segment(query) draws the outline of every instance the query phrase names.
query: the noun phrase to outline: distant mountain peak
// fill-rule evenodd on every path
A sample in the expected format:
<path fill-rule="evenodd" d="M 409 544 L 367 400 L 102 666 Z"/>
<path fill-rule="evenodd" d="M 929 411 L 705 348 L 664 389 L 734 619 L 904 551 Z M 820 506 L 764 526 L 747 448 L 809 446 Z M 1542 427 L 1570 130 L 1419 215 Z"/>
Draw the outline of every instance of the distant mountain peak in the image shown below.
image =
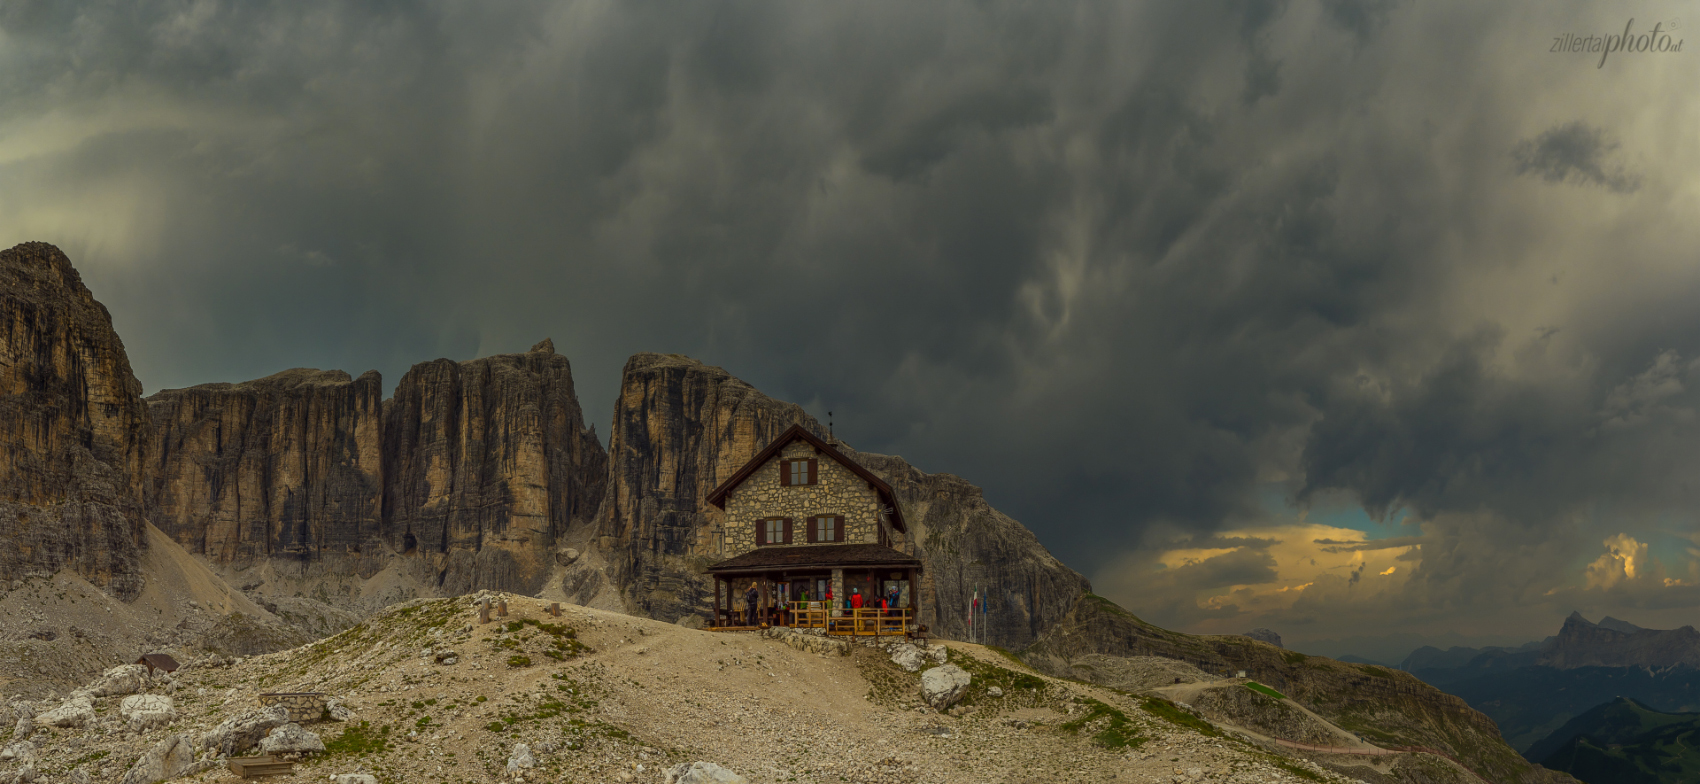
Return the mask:
<path fill-rule="evenodd" d="M 1643 630 L 1643 628 L 1631 623 L 1609 616 L 1605 616 L 1597 625 L 1603 628 L 1610 629 L 1628 634 L 1632 634 Z"/>

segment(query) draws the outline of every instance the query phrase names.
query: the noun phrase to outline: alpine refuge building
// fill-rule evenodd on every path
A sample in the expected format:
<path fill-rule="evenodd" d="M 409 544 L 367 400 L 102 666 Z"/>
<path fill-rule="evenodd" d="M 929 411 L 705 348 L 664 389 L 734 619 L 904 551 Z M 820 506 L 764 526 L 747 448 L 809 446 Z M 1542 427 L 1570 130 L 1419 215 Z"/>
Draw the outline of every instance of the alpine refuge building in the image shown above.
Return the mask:
<path fill-rule="evenodd" d="M 791 426 L 710 494 L 707 502 L 725 511 L 723 553 L 729 557 L 707 568 L 715 580 L 715 629 L 749 629 L 775 625 L 823 628 L 830 634 L 906 634 L 918 616 L 920 560 L 894 547 L 908 535 L 901 510 L 890 485 L 799 425 Z"/>

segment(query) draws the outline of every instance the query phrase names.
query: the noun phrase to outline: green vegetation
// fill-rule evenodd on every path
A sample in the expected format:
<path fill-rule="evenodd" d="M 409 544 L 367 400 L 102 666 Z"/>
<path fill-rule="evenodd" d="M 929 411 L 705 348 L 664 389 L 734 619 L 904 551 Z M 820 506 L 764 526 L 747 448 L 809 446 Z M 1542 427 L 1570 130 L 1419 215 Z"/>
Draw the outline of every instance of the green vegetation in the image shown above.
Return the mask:
<path fill-rule="evenodd" d="M 1288 665 L 1298 665 L 1303 663 L 1309 659 L 1308 655 L 1295 651 L 1287 651 L 1282 654 L 1282 658 Z"/>
<path fill-rule="evenodd" d="M 1358 669 L 1362 672 L 1373 677 L 1384 678 L 1395 678 L 1393 674 L 1384 668 L 1372 665 L 1359 665 Z"/>
<path fill-rule="evenodd" d="M 1285 695 L 1272 688 L 1256 682 L 1248 682 L 1245 686 L 1255 692 L 1277 699 L 1286 699 Z"/>
<path fill-rule="evenodd" d="M 390 727 L 386 725 L 375 731 L 368 721 L 362 721 L 357 725 L 348 726 L 341 735 L 325 742 L 326 755 L 355 754 L 360 755 L 384 753 L 390 750 Z"/>
<path fill-rule="evenodd" d="M 959 667 L 971 675 L 972 681 L 961 702 L 965 705 L 985 705 L 995 702 L 998 706 L 1023 707 L 1034 705 L 1046 699 L 1050 686 L 1044 679 L 1027 671 L 1019 672 L 992 664 L 953 649 L 947 649 L 947 661 Z M 996 686 L 1004 692 L 1001 698 L 989 698 L 986 691 Z"/>
<path fill-rule="evenodd" d="M 1628 784 L 1665 784 L 1700 780 L 1700 714 L 1657 712 L 1631 699 L 1621 698 L 1584 712 L 1529 749 L 1529 756 L 1548 768 L 1563 771 L 1584 781 L 1621 782 Z"/>
<path fill-rule="evenodd" d="M 1141 708 L 1148 713 L 1178 726 L 1186 728 L 1210 737 L 1221 737 L 1220 732 L 1207 721 L 1182 709 L 1170 701 L 1155 697 L 1142 698 Z"/>
<path fill-rule="evenodd" d="M 515 655 L 507 658 L 507 665 L 511 668 L 521 668 L 531 666 L 532 662 L 529 656 L 521 655 Z"/>
<path fill-rule="evenodd" d="M 1103 702 L 1083 697 L 1080 702 L 1088 709 L 1083 715 L 1059 726 L 1064 731 L 1077 734 L 1084 730 L 1094 731 L 1093 740 L 1099 745 L 1110 750 L 1140 747 L 1146 739 L 1138 735 L 1125 713 Z"/>

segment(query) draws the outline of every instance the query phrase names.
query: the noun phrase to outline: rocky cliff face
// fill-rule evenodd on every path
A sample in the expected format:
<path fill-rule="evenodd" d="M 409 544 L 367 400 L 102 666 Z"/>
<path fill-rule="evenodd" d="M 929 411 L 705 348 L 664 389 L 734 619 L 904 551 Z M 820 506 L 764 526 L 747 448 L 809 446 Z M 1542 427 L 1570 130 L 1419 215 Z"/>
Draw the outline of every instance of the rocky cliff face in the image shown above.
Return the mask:
<path fill-rule="evenodd" d="M 160 512 L 157 525 L 180 544 L 219 563 L 247 564 L 268 557 L 316 560 L 332 554 L 361 557 L 380 543 L 382 484 L 382 384 L 376 371 L 352 380 L 345 372 L 298 369 L 239 384 L 210 384 L 156 393 L 147 400 L 160 443 L 153 466 Z M 379 559 L 368 557 L 365 572 L 381 568 Z"/>
<path fill-rule="evenodd" d="M 1605 667 L 1637 667 L 1666 668 L 1676 666 L 1700 668 L 1700 632 L 1688 625 L 1674 630 L 1643 629 L 1616 620 L 1617 629 L 1589 622 L 1578 613 L 1572 613 L 1566 620 L 1559 633 L 1542 647 L 1535 664 L 1562 669 L 1596 666 Z M 1634 631 L 1622 631 L 1625 626 Z"/>
<path fill-rule="evenodd" d="M 576 526 L 586 526 L 601 504 L 608 459 L 592 430 L 585 427 L 567 359 L 555 353 L 552 342 L 544 341 L 527 353 L 495 356 L 461 363 L 443 359 L 414 366 L 399 382 L 394 399 L 385 405 L 383 440 L 386 463 L 383 497 L 385 539 L 392 550 L 426 559 L 437 572 L 441 590 L 452 595 L 484 587 L 536 594 L 553 566 L 554 546 Z"/>
<path fill-rule="evenodd" d="M 796 423 L 823 437 L 824 429 L 798 406 L 770 398 L 723 370 L 678 355 L 638 354 L 626 363 L 609 449 L 609 491 L 597 519 L 598 544 L 611 584 L 620 588 L 631 611 L 670 621 L 706 613 L 713 589 L 701 569 L 720 559 L 715 542 L 723 514 L 703 502 L 709 492 L 787 428 Z M 1087 581 L 1052 557 L 1026 528 L 987 505 L 979 489 L 955 476 L 923 473 L 896 457 L 859 452 L 842 445 L 845 453 L 887 481 L 896 492 L 911 530 L 900 546 L 923 559 L 923 620 L 945 637 L 966 638 L 969 601 L 976 588 L 991 592 L 983 639 L 994 644 L 1022 648 L 1067 611 L 1088 587 Z M 579 583 L 583 593 L 600 586 L 592 580 Z"/>
<path fill-rule="evenodd" d="M 218 565 L 240 566 L 275 558 L 310 563 L 305 575 L 369 577 L 403 557 L 412 558 L 401 571 L 432 592 L 460 593 L 482 588 L 536 593 L 553 565 L 554 546 L 575 523 L 586 527 L 601 500 L 607 460 L 577 403 L 569 363 L 546 340 L 527 352 L 458 363 L 447 359 L 418 364 L 402 378 L 391 401 L 384 401 L 380 375 L 371 371 L 354 380 L 342 371 L 294 370 L 239 384 L 212 384 L 157 393 L 148 400 L 162 443 L 153 467 L 165 532 Z M 346 580 L 333 593 L 349 592 Z"/>
<path fill-rule="evenodd" d="M 152 428 L 124 349 L 105 308 L 95 300 L 61 250 L 44 243 L 28 243 L 0 252 L 0 456 L 0 574 L 11 578 L 48 575 L 67 567 L 121 597 L 133 597 L 144 585 L 139 563 L 151 497 L 145 473 L 152 444 Z"/>
<path fill-rule="evenodd" d="M 1067 612 L 1081 595 L 1091 590 L 1088 580 L 1053 557 L 1027 528 L 989 505 L 978 487 L 952 474 L 927 474 L 896 457 L 844 449 L 848 455 L 889 483 L 904 511 L 915 553 L 924 562 L 923 590 L 933 614 L 924 619 L 940 637 L 969 640 L 969 606 L 976 590 L 982 594 L 986 611 L 978 618 L 972 639 L 1013 649 L 1025 648 Z"/>

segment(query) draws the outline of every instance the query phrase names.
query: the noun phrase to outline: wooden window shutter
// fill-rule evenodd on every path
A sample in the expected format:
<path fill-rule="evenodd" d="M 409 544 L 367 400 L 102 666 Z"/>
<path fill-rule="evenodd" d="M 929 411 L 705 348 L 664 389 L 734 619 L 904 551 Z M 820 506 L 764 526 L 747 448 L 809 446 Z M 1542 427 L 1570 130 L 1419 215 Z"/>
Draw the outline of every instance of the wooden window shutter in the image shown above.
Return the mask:
<path fill-rule="evenodd" d="M 833 516 L 833 541 L 838 542 L 845 541 L 845 535 L 843 523 L 843 518 L 838 516 Z"/>
<path fill-rule="evenodd" d="M 779 464 L 782 486 L 791 486 L 791 481 L 790 460 L 781 460 Z"/>
<path fill-rule="evenodd" d="M 807 484 L 814 485 L 818 483 L 817 474 L 817 470 L 818 460 L 813 458 L 807 459 Z"/>
<path fill-rule="evenodd" d="M 793 544 L 793 518 L 786 517 L 783 523 L 783 544 Z"/>
<path fill-rule="evenodd" d="M 811 543 L 817 543 L 818 539 L 817 530 L 818 526 L 816 518 L 810 518 L 806 519 L 806 542 Z"/>

